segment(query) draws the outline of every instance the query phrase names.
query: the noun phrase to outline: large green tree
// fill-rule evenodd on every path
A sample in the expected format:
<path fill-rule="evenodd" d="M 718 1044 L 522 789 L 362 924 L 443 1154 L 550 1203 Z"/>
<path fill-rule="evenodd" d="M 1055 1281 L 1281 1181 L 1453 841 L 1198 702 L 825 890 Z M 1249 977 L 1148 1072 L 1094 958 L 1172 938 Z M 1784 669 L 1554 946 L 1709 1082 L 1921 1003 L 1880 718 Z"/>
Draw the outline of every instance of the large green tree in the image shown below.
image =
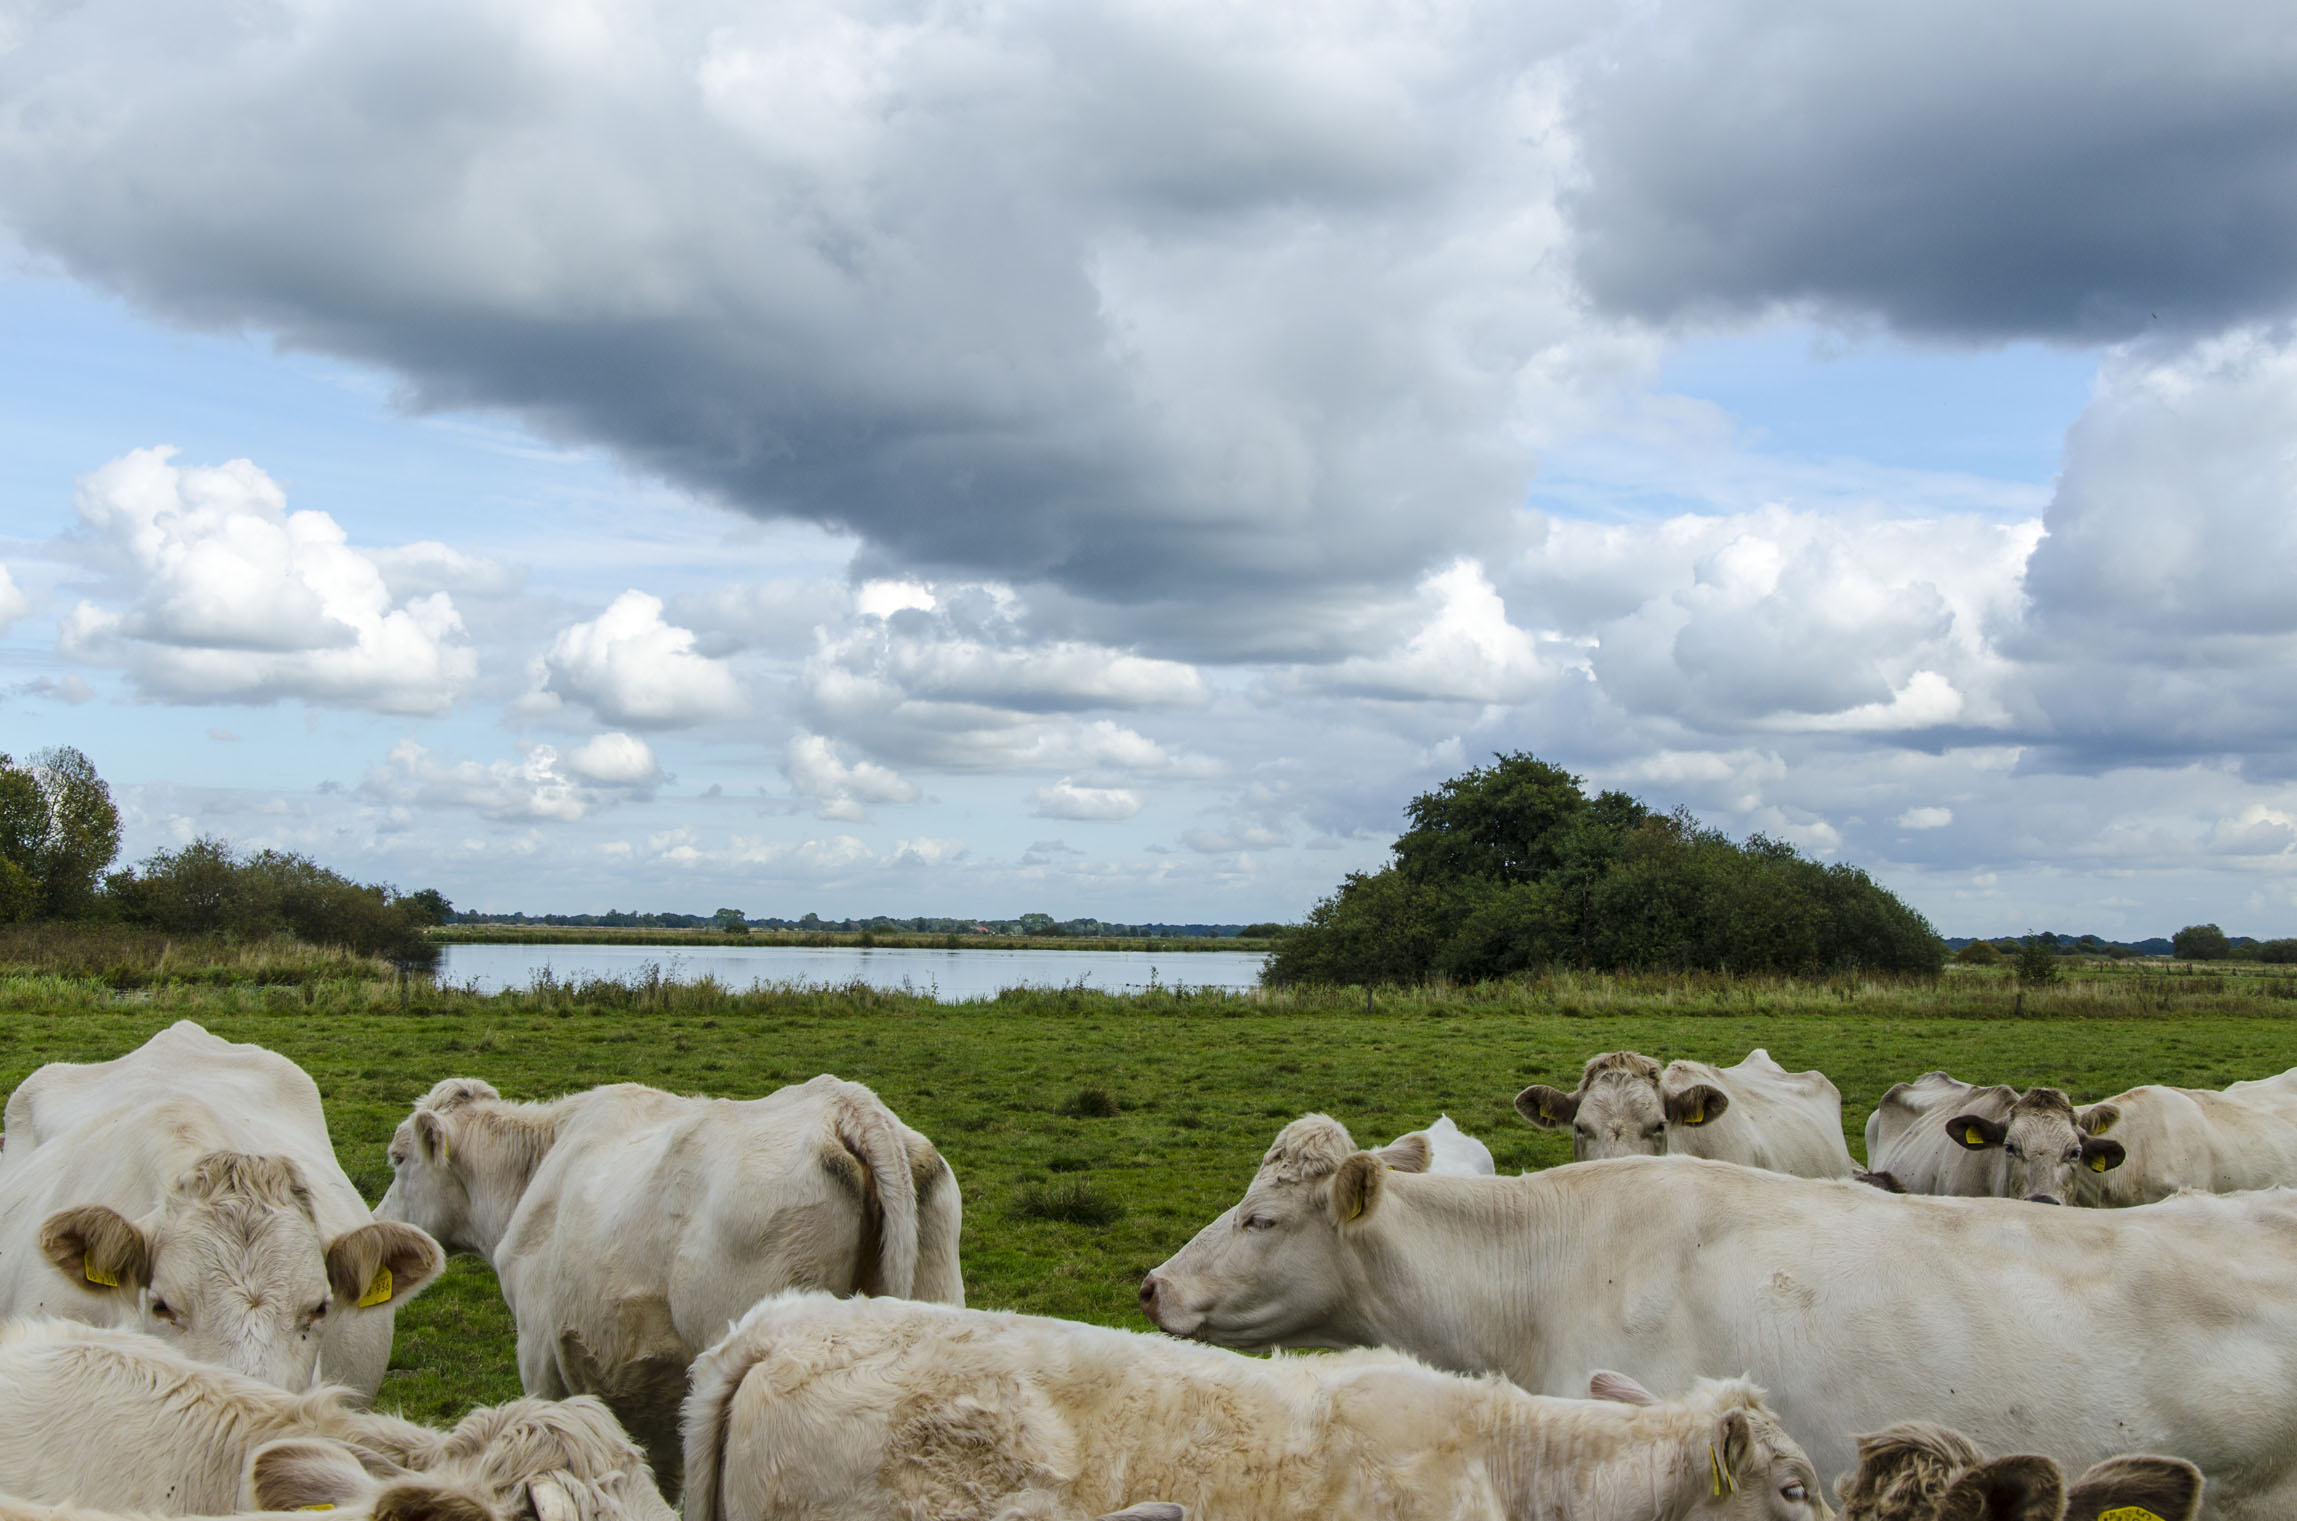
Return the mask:
<path fill-rule="evenodd" d="M 108 788 L 85 755 L 73 747 L 58 747 L 40 751 L 24 767 L 0 753 L 0 919 L 81 916 L 98 907 L 97 886 L 120 847 L 120 822 Z"/>

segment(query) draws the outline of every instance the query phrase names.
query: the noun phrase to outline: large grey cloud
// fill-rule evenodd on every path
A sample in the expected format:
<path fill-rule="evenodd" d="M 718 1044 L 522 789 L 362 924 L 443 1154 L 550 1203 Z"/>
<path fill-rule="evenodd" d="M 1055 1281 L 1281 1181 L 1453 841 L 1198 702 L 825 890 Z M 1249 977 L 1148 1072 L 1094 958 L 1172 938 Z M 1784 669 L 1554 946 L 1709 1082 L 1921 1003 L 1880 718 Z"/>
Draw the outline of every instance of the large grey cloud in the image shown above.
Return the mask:
<path fill-rule="evenodd" d="M 1611 308 L 1664 319 L 1808 300 L 1854 318 L 1876 313 L 1906 331 L 1967 337 L 2122 338 L 2158 325 L 2193 332 L 2288 307 L 2297 293 L 2297 12 L 2268 0 L 2165 6 L 2138 0 L 2044 0 L 2006 7 L 1972 0 L 1784 6 L 1765 0 L 1703 0 L 1642 7 L 1591 58 L 1577 96 L 1584 179 L 1572 207 L 1580 231 L 1579 266 L 1594 293 Z"/>
<path fill-rule="evenodd" d="M 96 1 L 34 23 L 0 63 L 0 214 L 26 244 L 151 311 L 381 363 L 401 374 L 416 407 L 506 407 L 548 433 L 609 444 L 635 465 L 751 510 L 857 529 L 884 563 L 1048 579 L 1098 599 L 1209 602 L 1248 586 L 1271 622 L 1302 589 L 1407 585 L 1430 565 L 1510 530 L 1530 468 L 1526 428 L 1607 382 L 1621 355 L 1580 333 L 1551 206 L 1562 149 L 1553 82 L 1535 74 L 1559 24 L 1470 0 L 1418 12 L 1165 5 L 572 7 L 549 0 L 397 6 Z"/>

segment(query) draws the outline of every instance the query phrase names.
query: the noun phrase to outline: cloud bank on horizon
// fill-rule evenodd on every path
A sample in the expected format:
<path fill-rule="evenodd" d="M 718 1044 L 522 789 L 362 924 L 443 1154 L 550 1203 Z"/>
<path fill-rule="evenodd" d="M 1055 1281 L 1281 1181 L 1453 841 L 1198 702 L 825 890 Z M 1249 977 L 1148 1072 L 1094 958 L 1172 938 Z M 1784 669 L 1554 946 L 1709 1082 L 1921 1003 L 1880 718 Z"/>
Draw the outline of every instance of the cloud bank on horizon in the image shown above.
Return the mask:
<path fill-rule="evenodd" d="M 511 908 L 744 901 L 754 912 L 952 912 L 1027 905 L 1125 919 L 1287 917 L 1385 849 L 1408 795 L 1498 749 L 1530 748 L 1607 784 L 1875 869 L 1952 932 L 2060 926 L 2158 934 L 2197 917 L 2279 934 L 2297 914 L 2297 555 L 2297 17 L 2268 5 L 1841 6 L 1804 16 L 1757 4 L 1383 5 L 415 3 L 92 0 L 0 21 L 0 213 L 25 283 L 62 279 L 121 300 L 151 334 L 248 335 L 385 379 L 384 429 L 508 420 L 517 453 L 598 456 L 605 507 L 577 515 L 451 471 L 388 508 L 311 498 L 280 464 L 141 436 L 38 486 L 52 513 L 0 542 L 0 621 L 12 726 L 87 747 L 129 801 L 133 848 L 224 831 Z M 1958 388 L 2024 371 L 2086 374 L 2088 391 L 2014 447 Z M 1687 355 L 1728 371 L 1781 333 L 1803 346 L 1780 382 L 1683 382 Z M 1857 365 L 1883 377 L 1861 429 L 1829 431 L 1828 393 Z M 262 759 L 200 760 L 196 744 L 226 745 L 263 726 Z"/>

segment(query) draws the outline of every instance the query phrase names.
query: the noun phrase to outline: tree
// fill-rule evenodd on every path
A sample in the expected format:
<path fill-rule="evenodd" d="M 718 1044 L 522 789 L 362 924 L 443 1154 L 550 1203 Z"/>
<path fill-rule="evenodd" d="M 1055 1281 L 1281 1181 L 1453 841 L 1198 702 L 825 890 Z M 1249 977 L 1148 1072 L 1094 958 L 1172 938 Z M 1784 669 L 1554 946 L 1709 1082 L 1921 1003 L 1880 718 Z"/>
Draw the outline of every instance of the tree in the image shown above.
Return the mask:
<path fill-rule="evenodd" d="M 731 934 L 747 934 L 749 929 L 745 912 L 739 908 L 721 907 L 712 915 L 714 925 L 723 932 Z"/>
<path fill-rule="evenodd" d="M 98 908 L 97 885 L 119 849 L 120 822 L 107 787 L 82 751 L 58 746 L 35 754 L 29 767 L 20 767 L 0 753 L 0 890 L 0 918 L 79 916 Z"/>
<path fill-rule="evenodd" d="M 1974 940 L 1956 952 L 1954 959 L 1959 964 L 1977 966 L 1998 966 L 2003 959 L 2001 952 L 1992 943 L 1982 940 Z"/>
<path fill-rule="evenodd" d="M 2062 973 L 2061 961 L 2053 942 L 2055 937 L 2033 937 L 2024 942 L 2015 958 L 2015 974 L 2020 984 L 2037 986 L 2057 981 Z"/>
<path fill-rule="evenodd" d="M 2186 960 L 2221 960 L 2230 958 L 2233 952 L 2231 941 L 2215 923 L 2182 927 L 2172 938 L 2172 953 L 2176 958 Z"/>
<path fill-rule="evenodd" d="M 451 901 L 435 888 L 427 888 L 403 896 L 397 902 L 412 921 L 426 927 L 445 925 L 453 913 Z"/>

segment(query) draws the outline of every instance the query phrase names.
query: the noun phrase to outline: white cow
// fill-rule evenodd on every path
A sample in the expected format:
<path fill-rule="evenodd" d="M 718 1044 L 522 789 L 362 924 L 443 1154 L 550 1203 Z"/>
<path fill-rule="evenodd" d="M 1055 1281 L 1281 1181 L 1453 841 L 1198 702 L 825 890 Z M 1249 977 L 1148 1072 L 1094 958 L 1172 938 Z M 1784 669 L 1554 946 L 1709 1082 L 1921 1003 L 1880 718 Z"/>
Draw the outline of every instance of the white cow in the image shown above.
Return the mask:
<path fill-rule="evenodd" d="M 373 1393 L 388 1363 L 395 1309 L 436 1277 L 444 1262 L 437 1244 L 411 1225 L 376 1222 L 335 1158 L 316 1086 L 295 1063 L 261 1047 L 223 1041 L 187 1020 L 163 1030 L 133 1052 L 105 1063 L 43 1065 L 7 1100 L 5 1166 L 0 1168 L 0 1316 L 57 1315 L 100 1325 L 135 1326 L 197 1357 L 294 1390 L 325 1380 Z"/>
<path fill-rule="evenodd" d="M 450 1248 L 475 1252 L 491 1262 L 516 1323 L 519 1373 L 528 1394 L 597 1393 L 647 1449 L 674 1494 L 679 1460 L 678 1412 L 691 1360 L 756 1300 L 792 1286 L 961 1302 L 959 1186 L 942 1156 L 865 1087 L 825 1075 L 752 1101 L 682 1097 L 634 1084 L 611 1085 L 544 1103 L 508 1103 L 483 1080 L 456 1077 L 438 1083 L 398 1128 L 389 1148 L 395 1178 L 376 1213 L 422 1225 Z"/>
<path fill-rule="evenodd" d="M 1536 1398 L 1497 1378 L 1463 1379 L 1390 1351 L 1268 1361 L 1125 1331 L 1012 1313 L 798 1294 L 761 1302 L 697 1362 L 687 1411 L 688 1521 L 879 1521 L 894 1516 L 950 1521 L 1049 1521 L 1094 1515 L 1148 1494 L 1212 1521 L 1475 1521 L 1826 1520 L 1816 1474 L 1746 1381 L 1702 1381 L 1687 1398 L 1660 1402 L 1618 1375 L 1598 1376 L 1612 1400 Z"/>
<path fill-rule="evenodd" d="M 1496 1170 L 1492 1154 L 1481 1140 L 1462 1132 L 1446 1113 L 1424 1129 L 1398 1137 L 1385 1151 L 1395 1153 L 1406 1152 L 1415 1136 L 1421 1138 L 1426 1145 L 1427 1159 L 1423 1166 L 1409 1169 L 1441 1175 L 1468 1176 L 1492 1176 Z"/>
<path fill-rule="evenodd" d="M 474 1488 L 411 1475 L 380 1478 L 368 1472 L 356 1451 L 340 1443 L 314 1439 L 284 1439 L 259 1446 L 248 1460 L 241 1503 L 252 1509 L 228 1521 L 288 1521 L 284 1513 L 321 1510 L 335 1512 L 330 1521 L 521 1521 L 521 1517 L 493 1506 Z M 47 1505 L 0 1495 L 0 1521 L 141 1521 L 160 1512 L 95 1511 L 76 1504 Z"/>
<path fill-rule="evenodd" d="M 2127 1155 L 2121 1141 L 2096 1134 L 2113 1123 L 2110 1113 L 2093 1129 L 2090 1111 L 2077 1111 L 2062 1090 L 2035 1087 L 2022 1094 L 2006 1086 L 1976 1087 L 1935 1070 L 1912 1083 L 1898 1083 L 1885 1094 L 1870 1117 L 1865 1130 L 1869 1169 L 1911 1193 L 2004 1198 L 2051 1204 L 2097 1202 L 2095 1189 L 2084 1184 L 2123 1166 Z"/>
<path fill-rule="evenodd" d="M 2199 1469 L 2182 1460 L 2146 1455 L 2119 1456 L 2100 1462 L 2069 1484 L 2057 1464 L 2046 1457 L 2020 1454 L 1988 1460 L 1967 1437 L 1929 1423 L 1909 1422 L 1858 1439 L 1859 1465 L 1837 1485 L 1844 1505 L 1843 1521 L 2062 1521 L 2194 1521 L 2204 1485 Z"/>
<path fill-rule="evenodd" d="M 420 1474 L 434 1483 L 471 1488 L 489 1504 L 531 1521 L 674 1521 L 637 1449 L 596 1399 L 521 1400 L 473 1412 L 447 1432 L 367 1410 L 339 1388 L 297 1394 L 177 1355 L 146 1336 L 53 1319 L 0 1325 L 0 1492 L 40 1503 L 182 1515 L 216 1515 L 248 1503 L 242 1481 L 260 1448 L 286 1438 L 344 1442 L 381 1478 Z"/>
<path fill-rule="evenodd" d="M 1891 1196 L 1853 1183 L 1806 1179 L 1686 1158 L 1630 1158 L 1494 1179 L 1431 1178 L 1390 1170 L 1321 1114 L 1283 1130 L 1242 1199 L 1142 1283 L 1142 1309 L 1164 1330 L 1241 1348 L 1394 1346 L 1460 1372 L 1500 1371 L 1534 1393 L 1572 1393 L 1588 1367 L 1611 1366 L 1663 1388 L 1718 1369 L 1747 1371 L 1827 1474 L 1853 1464 L 1852 1434 L 1915 1418 L 1957 1426 L 1990 1450 L 2036 1452 L 2075 1468 L 2135 1447 L 2192 1460 L 2210 1477 L 2212 1515 L 2232 1521 L 2297 1514 L 2297 1193 L 2183 1196 L 2136 1211 L 2070 1213 L 1983 1200 Z"/>
<path fill-rule="evenodd" d="M 1820 1071 L 1789 1073 L 1759 1047 L 1734 1067 L 1722 1068 L 1701 1061 L 1675 1060 L 1662 1069 L 1655 1060 L 1636 1052 L 1609 1052 L 1587 1060 L 1577 1090 L 1570 1094 L 1541 1083 L 1526 1087 L 1514 1101 L 1519 1112 L 1540 1129 L 1571 1129 L 1575 1162 L 1635 1155 L 1690 1155 L 1811 1177 L 1850 1177 L 1855 1169 L 1843 1136 L 1840 1090 Z"/>

